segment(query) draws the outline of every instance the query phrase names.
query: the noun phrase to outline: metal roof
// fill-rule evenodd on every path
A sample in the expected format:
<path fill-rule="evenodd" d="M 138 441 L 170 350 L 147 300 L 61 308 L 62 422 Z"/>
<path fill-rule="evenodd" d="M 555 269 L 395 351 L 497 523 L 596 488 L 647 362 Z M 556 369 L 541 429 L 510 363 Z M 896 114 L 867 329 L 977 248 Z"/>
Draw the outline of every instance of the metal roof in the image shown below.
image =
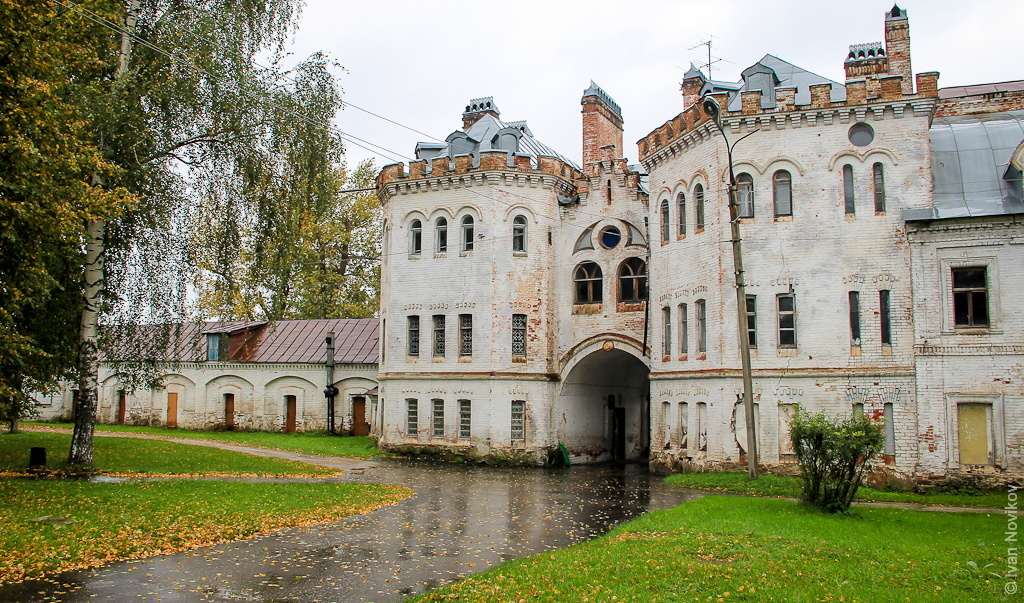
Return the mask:
<path fill-rule="evenodd" d="M 807 105 L 811 104 L 810 86 L 814 84 L 831 84 L 830 99 L 834 102 L 846 100 L 846 88 L 842 84 L 808 71 L 770 54 L 766 54 L 758 62 L 744 70 L 744 74 L 766 72 L 771 72 L 776 79 L 772 88 L 796 88 L 795 105 Z M 759 90 L 766 92 L 758 78 L 745 78 L 738 83 L 736 92 L 730 94 L 729 111 L 738 111 L 742 109 L 742 91 Z M 762 95 L 762 108 L 774 107 L 774 94 L 766 94 Z"/>
<path fill-rule="evenodd" d="M 920 220 L 1024 213 L 1024 203 L 1021 192 L 1021 171 L 1011 164 L 1014 154 L 1024 143 L 1024 110 L 935 118 L 930 128 L 933 204 L 931 208 L 908 208 L 903 215 L 908 220 Z"/>
<path fill-rule="evenodd" d="M 261 321 L 233 321 L 173 324 L 169 329 L 161 325 L 144 325 L 140 327 L 112 329 L 113 339 L 142 338 L 158 341 L 166 339 L 165 351 L 159 360 L 175 362 L 204 361 L 207 353 L 207 335 L 253 330 L 246 343 L 246 351 L 237 362 L 258 363 L 289 363 L 322 364 L 326 362 L 325 338 L 328 332 L 335 332 L 335 363 L 340 364 L 374 364 L 378 362 L 379 322 L 377 318 L 358 319 L 332 319 Z M 130 344 L 118 347 L 127 350 Z"/>
<path fill-rule="evenodd" d="M 939 99 L 957 98 L 1003 92 L 1024 91 L 1024 80 L 983 84 L 967 86 L 943 88 L 939 90 Z"/>

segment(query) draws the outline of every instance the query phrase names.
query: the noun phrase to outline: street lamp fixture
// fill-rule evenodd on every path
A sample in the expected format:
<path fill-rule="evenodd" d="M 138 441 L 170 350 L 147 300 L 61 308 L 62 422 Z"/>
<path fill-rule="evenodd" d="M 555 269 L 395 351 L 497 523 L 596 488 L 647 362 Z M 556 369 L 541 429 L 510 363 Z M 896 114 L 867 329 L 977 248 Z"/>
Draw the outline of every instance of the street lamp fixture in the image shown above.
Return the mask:
<path fill-rule="evenodd" d="M 745 285 L 739 224 L 740 211 L 732 151 L 739 142 L 758 131 L 756 129 L 741 137 L 730 145 L 722 124 L 722 112 L 717 100 L 706 96 L 702 101 L 702 110 L 712 121 L 725 140 L 729 167 L 729 201 L 731 236 L 735 279 L 737 322 L 742 369 L 743 392 L 742 397 L 746 426 L 747 444 L 748 474 L 751 479 L 756 479 L 758 475 L 757 463 L 758 459 L 754 409 L 753 405 L 751 360 L 747 321 Z"/>

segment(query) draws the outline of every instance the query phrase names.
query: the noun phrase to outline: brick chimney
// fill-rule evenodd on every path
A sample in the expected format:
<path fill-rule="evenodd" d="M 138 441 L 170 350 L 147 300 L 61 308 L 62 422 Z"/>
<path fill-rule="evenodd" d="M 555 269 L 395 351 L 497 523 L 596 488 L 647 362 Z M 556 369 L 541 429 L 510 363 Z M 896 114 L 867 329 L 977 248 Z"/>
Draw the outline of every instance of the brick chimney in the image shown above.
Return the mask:
<path fill-rule="evenodd" d="M 692 63 L 685 74 L 680 88 L 683 98 L 683 111 L 696 103 L 700 100 L 703 88 L 707 81 L 702 72 Z"/>
<path fill-rule="evenodd" d="M 463 114 L 463 131 L 467 130 L 480 119 L 484 115 L 488 114 L 496 118 L 501 114 L 493 100 L 493 97 L 482 97 L 484 98 L 473 99 L 467 105 Z"/>
<path fill-rule="evenodd" d="M 894 5 L 892 9 L 886 12 L 885 31 L 886 54 L 888 55 L 888 72 L 892 75 L 902 75 L 902 93 L 907 94 L 913 94 L 913 79 L 911 65 L 909 22 L 907 15 L 907 11 Z"/>
<path fill-rule="evenodd" d="M 620 108 L 608 94 L 592 81 L 590 87 L 585 91 L 581 100 L 583 120 L 583 171 L 588 173 L 590 164 L 609 158 L 617 158 L 623 156 L 623 120 Z"/>

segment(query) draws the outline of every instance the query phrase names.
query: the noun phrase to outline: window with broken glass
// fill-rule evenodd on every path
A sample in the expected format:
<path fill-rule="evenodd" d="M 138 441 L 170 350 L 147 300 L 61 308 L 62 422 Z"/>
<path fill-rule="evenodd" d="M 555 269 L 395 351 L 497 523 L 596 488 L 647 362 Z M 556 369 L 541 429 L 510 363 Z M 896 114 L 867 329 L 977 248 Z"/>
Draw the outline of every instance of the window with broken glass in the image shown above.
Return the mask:
<path fill-rule="evenodd" d="M 523 314 L 513 314 L 512 319 L 512 357 L 526 357 L 526 344 L 527 316 Z"/>
<path fill-rule="evenodd" d="M 754 189 L 753 180 L 750 174 L 746 173 L 740 173 L 736 179 L 737 189 L 738 217 L 743 218 L 754 218 Z"/>
<path fill-rule="evenodd" d="M 433 315 L 434 337 L 433 355 L 436 357 L 445 357 L 445 332 L 446 328 L 444 315 Z"/>
<path fill-rule="evenodd" d="M 781 294 L 777 296 L 778 320 L 778 344 L 780 348 L 795 348 L 797 344 L 796 336 L 795 317 L 795 296 L 792 294 Z"/>
<path fill-rule="evenodd" d="M 954 324 L 955 328 L 963 328 L 990 327 L 988 307 L 987 267 L 952 268 L 952 283 Z"/>
<path fill-rule="evenodd" d="M 459 352 L 460 356 L 471 356 L 473 348 L 473 339 L 472 318 L 472 314 L 460 314 L 460 345 Z"/>

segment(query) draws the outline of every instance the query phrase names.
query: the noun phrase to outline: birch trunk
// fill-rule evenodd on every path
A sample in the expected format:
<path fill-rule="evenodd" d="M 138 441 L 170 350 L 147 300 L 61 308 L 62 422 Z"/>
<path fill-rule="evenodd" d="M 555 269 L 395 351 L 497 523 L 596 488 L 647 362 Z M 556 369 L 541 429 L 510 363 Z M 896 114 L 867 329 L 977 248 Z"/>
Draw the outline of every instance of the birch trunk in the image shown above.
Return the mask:
<path fill-rule="evenodd" d="M 105 221 L 101 219 L 88 220 L 85 226 L 86 259 L 83 271 L 83 294 L 84 300 L 79 333 L 78 368 L 79 392 L 78 405 L 75 411 L 75 422 L 68 460 L 68 465 L 90 465 L 93 460 L 93 441 L 98 403 L 98 322 L 105 282 L 104 262 L 105 244 Z M 142 0 L 130 0 L 125 15 L 125 28 L 122 34 L 118 65 L 114 75 L 115 87 L 128 71 L 133 45 L 133 37 Z M 96 177 L 93 186 L 103 186 L 102 181 Z"/>

